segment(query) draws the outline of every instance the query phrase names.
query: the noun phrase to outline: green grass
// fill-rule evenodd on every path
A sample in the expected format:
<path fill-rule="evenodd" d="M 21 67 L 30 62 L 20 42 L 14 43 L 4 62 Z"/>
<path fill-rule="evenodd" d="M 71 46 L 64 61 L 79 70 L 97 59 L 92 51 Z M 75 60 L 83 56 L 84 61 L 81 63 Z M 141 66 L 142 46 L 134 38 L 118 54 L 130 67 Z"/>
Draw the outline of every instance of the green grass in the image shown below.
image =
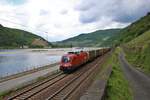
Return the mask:
<path fill-rule="evenodd" d="M 108 81 L 106 91 L 106 96 L 105 100 L 133 100 L 133 97 L 132 92 L 129 86 L 128 82 L 125 78 L 121 69 L 120 66 L 118 59 L 118 54 L 120 50 L 118 48 L 113 54 L 109 62 L 111 64 L 113 68 L 112 67 L 112 72 Z"/>
<path fill-rule="evenodd" d="M 129 42 L 125 45 L 124 50 L 125 51 L 127 60 L 134 66 L 138 68 L 140 70 L 141 70 L 147 74 L 150 74 L 150 31 L 148 31 L 144 33 L 140 36 Z"/>
<path fill-rule="evenodd" d="M 4 96 L 12 92 L 13 91 L 4 91 L 6 92 L 1 92 L 0 95 L 0 100 L 3 100 Z"/>
<path fill-rule="evenodd" d="M 143 52 L 132 52 L 126 51 L 125 54 L 126 52 L 126 57 L 129 62 L 130 63 L 135 67 L 139 68 L 138 69 L 143 71 L 144 73 L 149 74 L 150 74 L 150 46 L 146 48 L 145 49 Z"/>
<path fill-rule="evenodd" d="M 134 46 L 139 47 L 140 47 L 144 45 L 145 44 L 150 43 L 150 30 L 149 30 L 145 32 L 141 35 L 131 41 L 126 44 L 131 47 L 136 47 Z"/>

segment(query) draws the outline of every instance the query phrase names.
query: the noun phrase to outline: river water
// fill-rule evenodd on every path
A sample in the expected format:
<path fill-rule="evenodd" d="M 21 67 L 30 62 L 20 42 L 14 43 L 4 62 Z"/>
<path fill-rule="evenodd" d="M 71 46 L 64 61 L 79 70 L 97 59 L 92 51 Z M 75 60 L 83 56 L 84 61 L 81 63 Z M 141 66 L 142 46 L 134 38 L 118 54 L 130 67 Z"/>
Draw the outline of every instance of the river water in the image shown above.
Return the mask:
<path fill-rule="evenodd" d="M 0 50 L 0 77 L 2 77 L 13 74 L 24 71 L 39 67 L 50 64 L 57 62 L 59 62 L 61 58 L 62 55 L 66 52 L 67 52 L 67 50 L 57 49 L 22 49 L 18 50 Z"/>

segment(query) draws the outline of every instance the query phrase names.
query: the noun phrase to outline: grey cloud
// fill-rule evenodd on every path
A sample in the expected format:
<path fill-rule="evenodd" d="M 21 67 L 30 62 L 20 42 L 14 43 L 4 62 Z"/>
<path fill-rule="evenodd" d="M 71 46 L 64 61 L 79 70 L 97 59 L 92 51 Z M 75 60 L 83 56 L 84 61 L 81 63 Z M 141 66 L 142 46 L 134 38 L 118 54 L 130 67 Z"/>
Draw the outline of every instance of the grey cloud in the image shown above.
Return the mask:
<path fill-rule="evenodd" d="M 85 11 L 90 9 L 95 6 L 95 3 L 97 3 L 90 0 L 87 0 L 87 2 L 83 0 L 80 0 L 76 6 L 75 7 L 76 10 Z"/>
<path fill-rule="evenodd" d="M 63 15 L 64 15 L 68 13 L 68 11 L 67 10 L 63 10 L 59 13 Z"/>
<path fill-rule="evenodd" d="M 54 26 L 54 27 L 58 29 L 58 28 L 62 28 L 62 25 L 60 24 L 55 23 Z"/>
<path fill-rule="evenodd" d="M 40 9 L 40 15 L 45 15 L 49 13 L 48 11 L 42 9 L 41 11 Z"/>
<path fill-rule="evenodd" d="M 150 11 L 150 5 L 149 7 L 150 1 L 150 0 L 137 0 L 133 1 L 127 0 L 124 0 L 120 1 L 118 5 L 116 3 L 116 8 L 113 9 L 113 13 L 110 13 L 110 15 L 112 18 L 114 20 L 118 22 L 127 23 L 133 22 L 134 21 L 145 15 L 146 15 L 146 13 Z"/>
<path fill-rule="evenodd" d="M 150 11 L 150 5 L 149 7 L 150 1 L 150 0 L 102 0 L 82 0 L 76 5 L 75 9 L 79 11 L 80 15 L 79 17 L 79 21 L 82 23 L 91 23 L 101 19 L 103 17 L 108 17 L 114 21 L 122 23 L 128 23 L 132 22 L 136 20 L 142 16 L 146 15 L 146 13 Z"/>
<path fill-rule="evenodd" d="M 84 11 L 84 13 L 81 13 L 79 17 L 79 20 L 83 23 L 89 23 L 94 22 L 98 20 L 99 20 L 99 11 L 98 10 L 94 10 L 94 12 L 91 8 L 91 10 Z"/>
<path fill-rule="evenodd" d="M 98 20 L 98 17 L 96 16 L 88 16 L 84 15 L 86 16 L 83 15 L 79 17 L 80 22 L 85 23 L 89 23 L 94 22 Z"/>

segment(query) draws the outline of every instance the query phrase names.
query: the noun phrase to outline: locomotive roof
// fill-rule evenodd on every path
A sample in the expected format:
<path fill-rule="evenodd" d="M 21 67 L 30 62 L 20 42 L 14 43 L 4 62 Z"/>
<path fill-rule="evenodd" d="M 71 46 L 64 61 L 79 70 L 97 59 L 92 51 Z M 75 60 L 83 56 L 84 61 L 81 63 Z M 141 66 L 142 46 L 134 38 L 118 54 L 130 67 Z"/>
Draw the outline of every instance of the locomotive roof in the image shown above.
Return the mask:
<path fill-rule="evenodd" d="M 66 54 L 62 56 L 67 56 L 72 57 L 76 55 L 77 54 L 75 54 L 69 53 L 71 54 Z"/>
<path fill-rule="evenodd" d="M 69 52 L 66 54 L 62 56 L 74 56 L 80 54 L 82 52 L 87 52 L 85 51 L 80 51 L 76 52 Z"/>

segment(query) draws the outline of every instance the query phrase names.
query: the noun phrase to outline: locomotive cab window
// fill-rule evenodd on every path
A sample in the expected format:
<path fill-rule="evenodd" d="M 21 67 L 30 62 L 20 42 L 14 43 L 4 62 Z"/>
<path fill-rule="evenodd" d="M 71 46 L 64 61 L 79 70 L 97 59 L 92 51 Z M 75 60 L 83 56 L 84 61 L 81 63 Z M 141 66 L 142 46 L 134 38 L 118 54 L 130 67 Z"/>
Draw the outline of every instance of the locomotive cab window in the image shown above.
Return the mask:
<path fill-rule="evenodd" d="M 62 57 L 62 62 L 66 63 L 69 62 L 70 62 L 70 58 L 65 56 Z"/>

